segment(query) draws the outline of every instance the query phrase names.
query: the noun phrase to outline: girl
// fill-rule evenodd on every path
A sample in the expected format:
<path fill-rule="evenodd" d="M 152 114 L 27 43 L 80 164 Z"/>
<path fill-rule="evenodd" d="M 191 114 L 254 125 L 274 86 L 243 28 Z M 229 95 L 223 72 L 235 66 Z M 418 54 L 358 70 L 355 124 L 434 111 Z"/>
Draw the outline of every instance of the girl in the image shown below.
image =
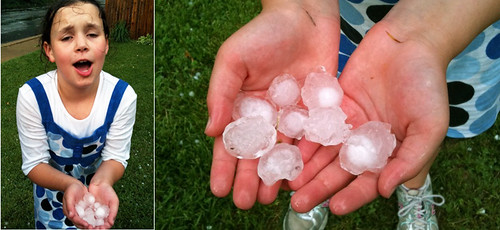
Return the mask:
<path fill-rule="evenodd" d="M 136 94 L 128 84 L 102 70 L 108 48 L 108 39 L 109 31 L 104 12 L 95 0 L 64 0 L 57 3 L 48 10 L 45 18 L 41 40 L 42 53 L 52 62 L 56 63 L 57 69 L 30 80 L 21 87 L 18 94 L 16 116 L 23 161 L 22 170 L 33 183 L 36 228 L 109 228 L 113 225 L 118 209 L 119 200 L 112 186 L 123 175 L 129 157 L 130 145 L 136 110 Z M 103 226 L 91 226 L 76 214 L 75 205 L 87 193 L 93 194 L 97 201 L 110 207 L 110 212 Z"/>

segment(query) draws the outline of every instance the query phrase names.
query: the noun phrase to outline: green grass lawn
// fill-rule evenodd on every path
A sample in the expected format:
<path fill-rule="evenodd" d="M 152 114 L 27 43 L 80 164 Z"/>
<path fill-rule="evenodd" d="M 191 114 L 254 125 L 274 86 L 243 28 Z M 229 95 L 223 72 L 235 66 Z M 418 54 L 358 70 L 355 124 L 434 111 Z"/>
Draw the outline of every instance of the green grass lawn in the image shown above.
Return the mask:
<path fill-rule="evenodd" d="M 156 185 L 156 229 L 281 229 L 283 217 L 289 204 L 289 193 L 283 190 L 274 203 L 266 206 L 257 204 L 250 210 L 244 211 L 237 209 L 232 202 L 232 197 L 218 198 L 210 194 L 209 179 L 213 139 L 205 136 L 203 132 L 207 121 L 206 96 L 210 76 L 215 56 L 219 47 L 225 39 L 260 12 L 260 2 L 251 0 L 240 1 L 236 4 L 221 0 L 177 1 L 158 0 L 156 4 L 156 56 L 155 95 L 156 111 L 155 115 Z M 500 134 L 500 126 L 498 121 L 489 131 L 475 138 L 460 140 L 446 139 L 439 156 L 431 171 L 435 193 L 443 195 L 446 200 L 445 205 L 438 209 L 438 218 L 442 229 L 496 229 L 500 224 L 500 212 L 497 206 L 499 202 L 500 178 L 499 152 L 500 141 L 494 138 Z M 326 229 L 395 229 L 397 221 L 397 205 L 395 195 L 389 199 L 379 198 L 370 204 L 346 216 L 331 216 Z"/>
<path fill-rule="evenodd" d="M 154 173 L 154 155 L 153 144 L 154 128 L 153 73 L 153 46 L 141 45 L 131 42 L 126 43 L 111 43 L 103 70 L 128 82 L 134 89 L 138 97 L 136 119 L 132 140 L 130 158 L 124 177 L 113 186 L 120 200 L 120 205 L 114 228 L 153 228 L 154 202 Z M 1 228 L 34 228 L 32 185 L 31 181 L 22 173 L 21 168 L 22 161 L 16 125 L 15 111 L 18 88 L 26 81 L 55 68 L 53 64 L 46 65 L 39 60 L 39 52 L 34 52 L 24 56 L 10 60 L 1 64 L 1 86 L 2 91 L 1 98 L 1 192 Z"/>

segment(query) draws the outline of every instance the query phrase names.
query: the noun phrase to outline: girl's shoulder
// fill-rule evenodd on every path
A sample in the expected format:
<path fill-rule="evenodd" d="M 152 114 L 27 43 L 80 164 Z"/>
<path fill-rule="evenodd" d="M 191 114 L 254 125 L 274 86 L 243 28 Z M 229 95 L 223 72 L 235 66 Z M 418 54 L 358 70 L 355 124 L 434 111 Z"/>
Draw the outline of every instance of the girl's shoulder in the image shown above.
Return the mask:
<path fill-rule="evenodd" d="M 114 89 L 114 88 L 120 79 L 104 71 L 101 71 L 101 77 L 102 83 L 101 81 L 102 87 L 106 90 L 110 90 Z M 135 93 L 131 85 L 127 83 L 128 87 L 127 85 L 126 93 L 131 94 L 129 93 L 135 94 Z"/>
<path fill-rule="evenodd" d="M 49 92 L 57 89 L 56 86 L 56 70 L 53 70 L 46 73 L 40 75 L 29 80 L 30 81 L 34 79 L 37 79 L 41 84 L 46 92 L 48 91 Z M 27 80 L 27 82 L 23 84 L 19 90 L 21 93 L 25 93 L 33 90 L 31 88 L 27 83 L 29 82 Z"/>

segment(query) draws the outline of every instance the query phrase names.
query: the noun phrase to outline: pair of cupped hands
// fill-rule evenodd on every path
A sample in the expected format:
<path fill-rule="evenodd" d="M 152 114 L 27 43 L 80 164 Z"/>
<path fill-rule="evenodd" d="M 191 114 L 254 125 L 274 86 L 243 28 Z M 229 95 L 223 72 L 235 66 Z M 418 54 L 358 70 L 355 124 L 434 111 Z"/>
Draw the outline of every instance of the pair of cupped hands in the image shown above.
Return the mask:
<path fill-rule="evenodd" d="M 63 211 L 66 217 L 70 219 L 77 228 L 82 229 L 108 229 L 112 227 L 118 211 L 119 201 L 118 197 L 114 190 L 111 186 L 104 183 L 99 184 L 95 184 L 91 183 L 88 188 L 84 184 L 80 183 L 73 183 L 64 191 L 63 204 Z M 95 201 L 100 203 L 109 207 L 109 215 L 105 218 L 104 225 L 98 226 L 93 226 L 88 223 L 79 216 L 75 208 L 77 204 L 80 200 L 83 200 L 84 196 L 89 193 L 95 197 Z"/>
<path fill-rule="evenodd" d="M 284 73 L 292 74 L 300 82 L 318 66 L 326 66 L 326 71 L 336 75 L 340 35 L 340 21 L 338 17 L 314 15 L 300 7 L 293 6 L 286 8 L 275 8 L 265 9 L 255 18 L 228 38 L 219 49 L 212 72 L 207 99 L 209 118 L 205 133 L 216 138 L 214 142 L 210 184 L 212 192 L 216 197 L 225 197 L 233 188 L 233 199 L 236 206 L 242 209 L 250 209 L 256 201 L 265 204 L 273 203 L 281 186 L 296 191 L 291 199 L 291 207 L 298 212 L 306 212 L 331 197 L 329 206 L 332 213 L 340 215 L 349 213 L 374 200 L 379 195 L 389 198 L 398 185 L 416 176 L 427 163 L 431 161 L 446 133 L 449 117 L 448 101 L 445 74 L 447 63 L 430 47 L 424 42 L 405 37 L 398 38 L 398 30 L 383 20 L 373 26 L 350 57 L 339 78 L 344 95 L 341 107 L 348 117 L 346 121 L 355 128 L 371 120 L 390 123 L 397 140 L 397 146 L 384 169 L 379 173 L 368 172 L 355 176 L 342 169 L 338 157 L 340 146 L 321 146 L 303 139 L 297 141 L 278 134 L 278 141 L 297 145 L 301 151 L 305 166 L 298 178 L 293 181 L 280 181 L 271 186 L 266 186 L 260 179 L 257 173 L 258 160 L 240 160 L 227 153 L 222 142 L 222 133 L 226 125 L 230 123 L 234 100 L 240 91 L 262 94 L 266 91 L 274 78 Z"/>

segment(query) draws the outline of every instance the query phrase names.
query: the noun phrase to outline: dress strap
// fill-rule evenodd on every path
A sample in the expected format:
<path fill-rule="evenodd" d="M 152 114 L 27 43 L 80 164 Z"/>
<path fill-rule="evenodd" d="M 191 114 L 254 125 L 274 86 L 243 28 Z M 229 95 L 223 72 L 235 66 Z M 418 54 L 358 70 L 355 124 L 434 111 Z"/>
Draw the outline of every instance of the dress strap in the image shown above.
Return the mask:
<path fill-rule="evenodd" d="M 106 130 L 108 130 L 111 124 L 112 123 L 118 107 L 120 104 L 122 98 L 125 91 L 128 86 L 128 83 L 120 79 L 119 80 L 115 86 L 109 103 L 107 112 L 105 120 Z"/>
<path fill-rule="evenodd" d="M 38 104 L 42 119 L 42 123 L 44 126 L 46 130 L 47 128 L 48 123 L 53 121 L 53 118 L 51 108 L 45 91 L 42 84 L 41 83 L 37 78 L 34 78 L 26 82 L 32 89 L 36 98 Z"/>

